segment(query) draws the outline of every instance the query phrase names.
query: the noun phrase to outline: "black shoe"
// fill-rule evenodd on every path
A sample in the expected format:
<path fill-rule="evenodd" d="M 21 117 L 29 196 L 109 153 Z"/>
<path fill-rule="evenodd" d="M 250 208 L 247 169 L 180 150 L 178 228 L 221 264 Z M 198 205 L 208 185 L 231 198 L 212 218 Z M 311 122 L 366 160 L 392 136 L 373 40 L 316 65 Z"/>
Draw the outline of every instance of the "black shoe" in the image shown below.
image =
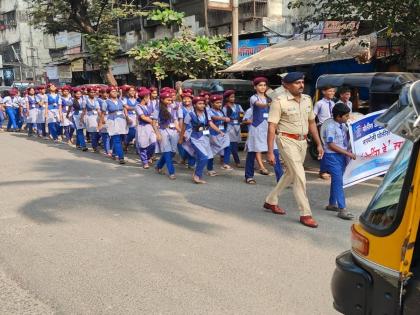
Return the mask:
<path fill-rule="evenodd" d="M 82 150 L 84 152 L 88 151 L 88 148 L 87 147 L 83 147 Z"/>

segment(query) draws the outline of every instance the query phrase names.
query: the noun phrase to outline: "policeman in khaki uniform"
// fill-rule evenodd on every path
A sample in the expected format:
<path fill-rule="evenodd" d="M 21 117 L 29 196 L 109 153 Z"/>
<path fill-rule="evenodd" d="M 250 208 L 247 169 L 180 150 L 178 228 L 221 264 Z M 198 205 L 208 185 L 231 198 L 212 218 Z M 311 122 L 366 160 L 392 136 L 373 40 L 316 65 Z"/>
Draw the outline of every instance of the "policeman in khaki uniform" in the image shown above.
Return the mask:
<path fill-rule="evenodd" d="M 323 155 L 323 149 L 320 140 L 315 120 L 311 98 L 307 95 L 302 94 L 304 87 L 304 74 L 300 72 L 291 72 L 283 78 L 283 84 L 285 91 L 278 96 L 271 104 L 268 120 L 269 124 L 268 135 L 268 150 L 267 157 L 270 164 L 275 164 L 275 159 L 273 149 L 273 145 L 275 138 L 277 142 L 281 156 L 286 166 L 287 170 L 276 186 L 267 197 L 265 201 L 264 208 L 271 210 L 273 213 L 282 215 L 287 213 L 283 209 L 278 206 L 278 195 L 288 186 L 293 182 L 293 192 L 300 211 L 300 223 L 306 226 L 314 228 L 318 226 L 317 222 L 312 218 L 312 214 L 306 192 L 306 179 L 303 164 L 305 160 L 307 148 L 307 135 L 309 131 L 312 135 L 315 142 L 316 142 L 319 154 L 319 160 Z"/>

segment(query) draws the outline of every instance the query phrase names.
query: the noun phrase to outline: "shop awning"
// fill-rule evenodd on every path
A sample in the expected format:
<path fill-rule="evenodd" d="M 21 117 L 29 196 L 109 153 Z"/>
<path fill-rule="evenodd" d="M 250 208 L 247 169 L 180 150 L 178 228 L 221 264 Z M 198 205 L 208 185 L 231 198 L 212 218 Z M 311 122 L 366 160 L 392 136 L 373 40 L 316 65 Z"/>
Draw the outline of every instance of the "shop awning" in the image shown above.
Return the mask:
<path fill-rule="evenodd" d="M 259 71 L 303 65 L 307 65 L 355 58 L 363 62 L 370 60 L 376 48 L 376 37 L 374 34 L 359 37 L 349 41 L 335 50 L 334 46 L 340 43 L 341 39 L 337 38 L 333 39 L 327 39 L 314 41 L 296 40 L 285 41 L 269 47 L 250 57 L 241 61 L 222 71 L 223 72 L 246 72 Z M 362 42 L 368 45 L 359 45 Z"/>

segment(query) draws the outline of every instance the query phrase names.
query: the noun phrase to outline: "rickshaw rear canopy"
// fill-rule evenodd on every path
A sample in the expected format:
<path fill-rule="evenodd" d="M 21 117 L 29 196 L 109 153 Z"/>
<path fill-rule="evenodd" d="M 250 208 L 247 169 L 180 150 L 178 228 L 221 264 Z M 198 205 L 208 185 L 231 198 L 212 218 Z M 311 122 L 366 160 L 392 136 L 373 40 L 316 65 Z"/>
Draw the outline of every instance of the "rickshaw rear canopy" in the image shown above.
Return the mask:
<path fill-rule="evenodd" d="M 320 76 L 317 81 L 316 86 L 317 89 L 321 89 L 326 86 L 332 86 L 339 87 L 345 85 L 345 86 L 361 88 L 369 88 L 371 93 L 399 93 L 403 85 L 409 82 L 413 82 L 420 79 L 420 74 L 416 73 L 398 72 L 376 72 L 374 73 L 362 73 L 340 74 L 328 74 Z"/>

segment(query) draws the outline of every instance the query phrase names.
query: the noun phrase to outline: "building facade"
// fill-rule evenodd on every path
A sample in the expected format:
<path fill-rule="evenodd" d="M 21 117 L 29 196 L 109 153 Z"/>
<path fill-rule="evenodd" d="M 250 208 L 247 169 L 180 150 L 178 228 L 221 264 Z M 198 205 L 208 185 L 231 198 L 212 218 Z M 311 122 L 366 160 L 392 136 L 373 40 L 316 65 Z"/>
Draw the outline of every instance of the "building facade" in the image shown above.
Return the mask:
<path fill-rule="evenodd" d="M 51 59 L 48 49 L 52 43 L 51 37 L 44 34 L 30 25 L 27 10 L 27 3 L 23 0 L 0 0 L 0 54 L 1 58 L 0 69 L 1 85 L 11 85 L 12 83 L 32 81 L 41 82 L 44 77 L 44 70 L 45 66 Z"/>
<path fill-rule="evenodd" d="M 265 48 L 269 45 L 290 38 L 299 33 L 298 23 L 300 12 L 296 10 L 288 10 L 287 5 L 290 0 L 239 0 L 239 29 L 240 33 L 239 52 L 239 59 L 245 58 Z M 60 33 L 55 38 L 54 44 L 49 49 L 51 60 L 47 68 L 47 75 L 50 81 L 55 81 L 59 83 L 66 83 L 70 80 L 74 84 L 97 82 L 101 80 L 98 67 L 92 64 L 87 53 L 84 49 L 83 40 L 75 34 Z M 139 17 L 118 21 L 116 32 L 120 39 L 121 49 L 120 57 L 115 60 L 111 66 L 118 83 L 132 82 L 138 79 L 133 73 L 132 61 L 124 54 L 141 42 L 167 37 L 176 36 L 179 30 L 175 28 L 169 29 L 155 21 L 149 20 Z M 232 13 L 228 11 L 213 10 L 206 7 L 209 0 L 160 0 L 168 3 L 174 10 L 185 13 L 184 24 L 194 33 L 198 35 L 216 35 L 225 36 L 230 42 L 232 23 Z M 132 3 L 143 9 L 148 9 L 151 2 L 147 0 L 134 0 Z M 229 53 L 231 47 L 229 42 L 226 48 Z"/>

